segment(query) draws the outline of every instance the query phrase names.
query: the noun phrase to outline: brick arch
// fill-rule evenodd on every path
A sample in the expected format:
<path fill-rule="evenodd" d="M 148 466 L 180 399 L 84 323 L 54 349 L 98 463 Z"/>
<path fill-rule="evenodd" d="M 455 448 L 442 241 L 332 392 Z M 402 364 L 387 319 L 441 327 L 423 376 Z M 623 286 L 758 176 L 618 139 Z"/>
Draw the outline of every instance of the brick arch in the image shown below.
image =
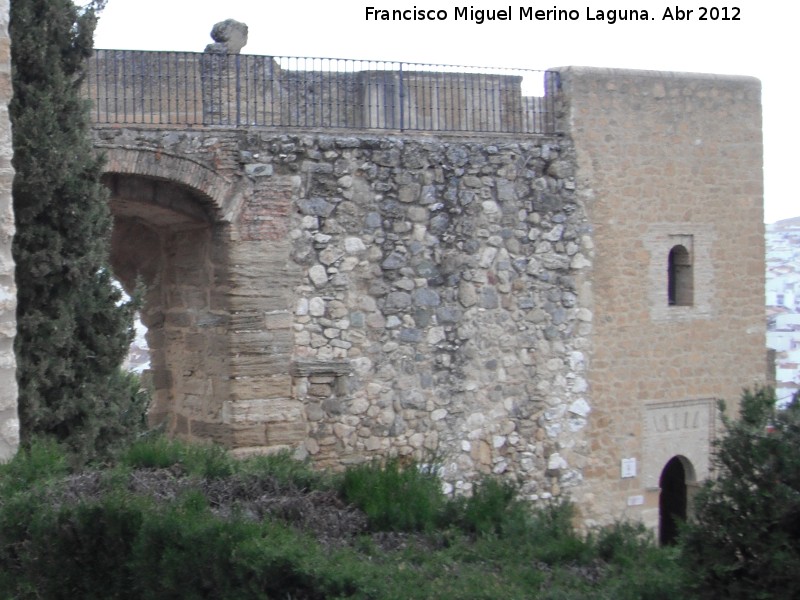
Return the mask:
<path fill-rule="evenodd" d="M 242 203 L 242 192 L 240 180 L 227 177 L 193 159 L 164 152 L 160 149 L 140 148 L 134 149 L 102 146 L 106 159 L 105 172 L 140 176 L 153 179 L 170 181 L 189 188 L 195 195 L 210 207 L 215 221 L 226 223 L 232 222 Z"/>
<path fill-rule="evenodd" d="M 140 321 L 146 326 L 151 363 L 147 376 L 154 393 L 149 415 L 150 425 L 163 427 L 166 432 L 180 437 L 210 439 L 226 443 L 220 425 L 223 404 L 227 400 L 229 376 L 227 362 L 229 308 L 226 290 L 230 244 L 230 227 L 224 212 L 229 199 L 236 196 L 236 186 L 208 172 L 202 165 L 174 157 L 155 158 L 152 152 L 123 150 L 109 153 L 104 180 L 111 193 L 110 204 L 114 222 L 111 247 L 111 262 L 117 277 L 129 291 L 140 281 L 145 287 Z"/>

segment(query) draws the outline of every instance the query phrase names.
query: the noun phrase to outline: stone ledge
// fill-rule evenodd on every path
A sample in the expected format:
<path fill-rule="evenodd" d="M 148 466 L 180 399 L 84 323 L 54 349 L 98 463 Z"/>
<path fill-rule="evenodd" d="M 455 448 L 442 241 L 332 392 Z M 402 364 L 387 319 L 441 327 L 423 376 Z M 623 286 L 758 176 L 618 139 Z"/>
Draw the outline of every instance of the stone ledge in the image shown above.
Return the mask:
<path fill-rule="evenodd" d="M 334 360 L 324 361 L 321 360 L 317 361 L 294 361 L 291 366 L 291 374 L 298 377 L 307 377 L 317 375 L 321 375 L 338 376 L 349 375 L 353 372 L 353 368 L 349 360 Z"/>

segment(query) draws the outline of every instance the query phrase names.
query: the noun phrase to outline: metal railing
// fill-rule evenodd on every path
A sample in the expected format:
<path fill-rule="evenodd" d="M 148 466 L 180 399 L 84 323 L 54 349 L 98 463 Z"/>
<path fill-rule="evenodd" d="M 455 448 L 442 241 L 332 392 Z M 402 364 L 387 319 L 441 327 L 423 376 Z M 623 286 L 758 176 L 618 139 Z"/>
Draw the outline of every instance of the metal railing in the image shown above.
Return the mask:
<path fill-rule="evenodd" d="M 89 62 L 84 91 L 93 103 L 92 119 L 99 124 L 161 125 L 186 126 L 339 128 L 542 134 L 555 132 L 555 101 L 559 74 L 552 71 L 459 67 L 379 61 L 199 53 L 114 50 L 96 50 Z"/>

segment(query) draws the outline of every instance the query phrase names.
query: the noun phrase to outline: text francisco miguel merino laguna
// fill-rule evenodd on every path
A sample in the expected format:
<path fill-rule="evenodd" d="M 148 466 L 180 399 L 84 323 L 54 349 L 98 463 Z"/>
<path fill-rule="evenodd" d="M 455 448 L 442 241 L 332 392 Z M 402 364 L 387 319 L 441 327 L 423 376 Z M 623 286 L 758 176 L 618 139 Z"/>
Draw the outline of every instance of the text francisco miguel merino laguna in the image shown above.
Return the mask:
<path fill-rule="evenodd" d="M 574 9 L 559 9 L 556 5 L 549 9 L 541 9 L 530 6 L 519 6 L 515 12 L 511 6 L 500 9 L 480 9 L 472 6 L 454 7 L 451 12 L 444 9 L 430 9 L 414 7 L 406 9 L 384 9 L 366 5 L 366 21 L 447 21 L 452 17 L 452 21 L 469 21 L 479 24 L 489 21 L 511 21 L 516 17 L 521 21 L 580 21 L 583 15 L 586 21 L 600 21 L 611 24 L 621 21 L 634 21 L 663 20 L 683 21 L 687 20 L 732 21 L 740 20 L 740 7 L 701 7 L 694 9 L 683 9 L 678 6 L 670 6 L 660 10 L 650 10 L 652 17 L 646 9 L 594 9 L 587 6 L 584 12 Z"/>

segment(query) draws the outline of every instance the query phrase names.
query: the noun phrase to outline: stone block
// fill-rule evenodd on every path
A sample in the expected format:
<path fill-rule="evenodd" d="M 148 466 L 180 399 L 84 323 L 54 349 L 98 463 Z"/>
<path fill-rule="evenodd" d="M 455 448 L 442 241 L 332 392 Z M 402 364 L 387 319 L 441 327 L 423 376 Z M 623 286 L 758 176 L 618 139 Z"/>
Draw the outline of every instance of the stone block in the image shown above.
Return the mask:
<path fill-rule="evenodd" d="M 232 446 L 232 440 L 231 429 L 228 425 L 217 422 L 210 422 L 193 420 L 188 423 L 189 434 L 192 439 L 208 441 L 228 447 Z"/>
<path fill-rule="evenodd" d="M 276 445 L 292 445 L 305 442 L 307 435 L 307 425 L 303 422 L 280 422 L 278 423 L 268 423 L 266 429 L 267 444 L 271 446 Z"/>
<path fill-rule="evenodd" d="M 288 421 L 304 421 L 305 412 L 303 403 L 295 400 L 274 398 L 272 399 L 259 399 L 232 401 L 228 401 L 223 404 L 222 415 L 223 422 L 232 424 L 259 423 L 268 423 Z"/>
<path fill-rule="evenodd" d="M 229 382 L 231 397 L 233 401 L 245 400 L 287 398 L 291 395 L 292 381 L 292 377 L 287 373 L 282 374 L 257 377 L 244 377 L 238 378 Z"/>
<path fill-rule="evenodd" d="M 235 448 L 248 447 L 262 447 L 267 446 L 266 428 L 264 424 L 260 424 L 252 426 L 231 426 L 231 438 Z"/>

